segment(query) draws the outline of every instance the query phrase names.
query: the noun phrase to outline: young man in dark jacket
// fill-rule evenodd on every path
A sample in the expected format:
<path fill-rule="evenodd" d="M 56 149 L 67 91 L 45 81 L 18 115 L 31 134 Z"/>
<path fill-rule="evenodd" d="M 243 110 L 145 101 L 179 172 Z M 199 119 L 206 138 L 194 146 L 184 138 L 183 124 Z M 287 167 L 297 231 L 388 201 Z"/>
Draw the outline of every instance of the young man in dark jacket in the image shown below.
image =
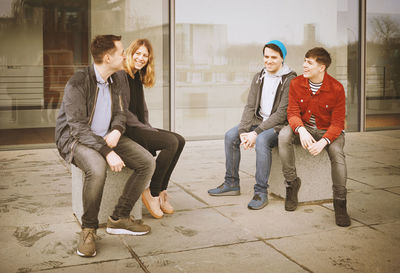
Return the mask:
<path fill-rule="evenodd" d="M 239 175 L 240 153 L 240 145 L 246 149 L 255 147 L 256 153 L 256 173 L 255 175 L 256 183 L 254 187 L 254 197 L 248 204 L 248 209 L 260 209 L 266 206 L 268 202 L 268 182 L 272 159 L 271 151 L 273 147 L 277 145 L 279 131 L 287 122 L 287 115 L 288 93 L 290 81 L 297 75 L 283 62 L 287 52 L 285 47 L 280 41 L 274 40 L 267 43 L 263 48 L 264 64 L 265 66 L 261 72 L 256 74 L 253 79 L 245 108 L 239 125 L 229 130 L 225 135 L 225 145 L 226 167 L 225 181 L 219 187 L 207 191 L 210 195 L 215 196 L 240 195 Z"/>
<path fill-rule="evenodd" d="M 325 148 L 331 161 L 331 171 L 333 183 L 333 193 L 336 224 L 340 226 L 350 226 L 350 221 L 346 207 L 346 184 L 347 172 L 345 158 L 343 149 L 345 141 L 344 136 L 345 110 L 345 94 L 343 86 L 326 72 L 331 62 L 330 54 L 324 48 L 316 47 L 306 53 L 303 66 L 304 74 L 291 81 L 289 94 L 288 115 L 289 126 L 283 128 L 279 136 L 279 152 L 282 164 L 286 187 L 285 209 L 290 212 L 297 208 L 298 200 L 297 196 L 301 183 L 300 179 L 296 173 L 293 143 L 295 135 L 299 136 L 302 147 L 307 150 L 311 155 L 316 156 Z"/>
<path fill-rule="evenodd" d="M 74 74 L 66 85 L 63 100 L 56 123 L 56 144 L 61 156 L 69 163 L 73 163 L 85 173 L 85 180 L 83 186 L 83 203 L 82 230 L 77 250 L 78 255 L 88 257 L 96 256 L 95 239 L 95 234 L 98 227 L 98 216 L 106 175 L 107 167 L 116 172 L 120 171 L 126 166 L 136 171 L 128 178 L 123 192 L 114 210 L 107 223 L 107 232 L 113 234 L 120 234 L 141 235 L 150 232 L 150 227 L 145 225 L 140 221 L 133 220 L 130 216 L 130 212 L 153 174 L 155 166 L 155 162 L 151 154 L 139 145 L 123 135 L 126 119 L 122 103 L 121 92 L 122 88 L 129 88 L 122 73 L 116 72 L 123 69 L 123 63 L 125 55 L 120 36 L 108 35 L 103 35 L 95 37 L 91 44 L 91 52 L 94 60 L 94 64 Z"/>

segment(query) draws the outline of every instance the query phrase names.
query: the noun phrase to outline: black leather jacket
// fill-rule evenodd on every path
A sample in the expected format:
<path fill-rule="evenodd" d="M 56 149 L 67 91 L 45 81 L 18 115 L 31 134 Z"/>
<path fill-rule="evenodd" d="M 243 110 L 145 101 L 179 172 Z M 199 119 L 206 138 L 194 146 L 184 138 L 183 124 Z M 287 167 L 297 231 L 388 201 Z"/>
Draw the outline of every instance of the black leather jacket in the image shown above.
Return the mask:
<path fill-rule="evenodd" d="M 79 143 L 97 151 L 105 157 L 112 149 L 108 147 L 103 137 L 94 134 L 91 129 L 91 123 L 95 109 L 98 89 L 95 73 L 93 65 L 75 73 L 67 83 L 64 91 L 64 95 L 57 119 L 55 131 L 55 139 L 58 150 L 60 154 L 68 163 L 72 163 L 74 147 Z M 119 130 L 122 134 L 125 130 L 126 116 L 124 112 L 123 104 L 121 94 L 123 88 L 129 88 L 124 71 L 120 71 L 115 73 L 111 76 L 112 82 L 109 78 L 112 103 L 112 115 L 110 127 L 110 131 L 115 129 Z"/>

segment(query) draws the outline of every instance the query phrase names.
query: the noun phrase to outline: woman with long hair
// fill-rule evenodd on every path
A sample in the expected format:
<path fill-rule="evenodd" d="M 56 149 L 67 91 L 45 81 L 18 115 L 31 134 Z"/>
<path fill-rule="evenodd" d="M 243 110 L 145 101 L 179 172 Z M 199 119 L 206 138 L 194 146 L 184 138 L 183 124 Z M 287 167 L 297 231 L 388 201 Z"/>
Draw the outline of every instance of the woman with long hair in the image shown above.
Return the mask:
<path fill-rule="evenodd" d="M 154 59 L 154 53 L 150 42 L 146 39 L 139 39 L 132 42 L 127 49 L 126 53 L 125 68 L 128 79 L 130 92 L 123 94 L 127 111 L 127 128 L 126 132 L 127 136 L 145 148 L 154 155 L 159 151 L 156 161 L 156 168 L 152 177 L 149 188 L 146 188 L 142 194 L 142 200 L 151 215 L 156 218 L 161 218 L 165 212 L 167 214 L 172 214 L 174 210 L 168 199 L 167 188 L 171 174 L 175 167 L 185 144 L 185 139 L 180 135 L 176 133 L 152 127 L 149 122 L 147 106 L 145 100 L 143 86 L 149 88 L 154 86 L 155 82 Z"/>

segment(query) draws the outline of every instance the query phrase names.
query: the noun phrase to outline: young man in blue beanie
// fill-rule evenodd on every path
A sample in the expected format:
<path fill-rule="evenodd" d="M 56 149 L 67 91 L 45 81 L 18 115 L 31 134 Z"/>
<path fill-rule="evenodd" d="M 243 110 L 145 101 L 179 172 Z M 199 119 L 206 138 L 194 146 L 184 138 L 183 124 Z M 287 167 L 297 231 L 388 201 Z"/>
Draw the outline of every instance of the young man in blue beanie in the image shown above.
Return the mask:
<path fill-rule="evenodd" d="M 246 150 L 255 146 L 256 154 L 256 172 L 255 176 L 256 182 L 254 186 L 254 197 L 248 204 L 248 209 L 261 209 L 267 205 L 268 201 L 268 182 L 272 160 L 271 149 L 278 144 L 278 135 L 281 128 L 287 124 L 287 117 L 288 95 L 290 81 L 296 77 L 296 73 L 289 68 L 284 62 L 287 52 L 283 43 L 277 40 L 273 40 L 264 45 L 263 51 L 264 63 L 264 68 L 253 77 L 247 102 L 243 112 L 240 124 L 229 130 L 225 135 L 225 144 L 226 172 L 224 182 L 218 187 L 208 190 L 208 193 L 213 196 L 232 196 L 240 194 L 239 164 L 240 164 L 240 145 Z"/>

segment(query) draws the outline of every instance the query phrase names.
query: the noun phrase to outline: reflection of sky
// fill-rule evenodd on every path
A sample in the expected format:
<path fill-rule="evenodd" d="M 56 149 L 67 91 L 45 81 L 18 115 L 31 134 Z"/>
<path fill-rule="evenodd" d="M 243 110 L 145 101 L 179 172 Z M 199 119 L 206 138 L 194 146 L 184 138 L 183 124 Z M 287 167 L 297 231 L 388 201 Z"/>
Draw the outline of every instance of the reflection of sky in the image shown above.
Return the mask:
<path fill-rule="evenodd" d="M 315 24 L 316 28 L 316 36 L 317 40 L 322 41 L 327 45 L 332 46 L 338 45 L 344 39 L 340 36 L 344 36 L 338 33 L 342 28 L 337 24 L 345 24 L 358 16 L 358 6 L 354 0 L 303 0 L 299 1 L 287 0 L 276 1 L 260 0 L 235 1 L 229 0 L 204 0 L 200 1 L 194 0 L 176 0 L 176 23 L 209 24 L 224 24 L 228 25 L 228 42 L 232 44 L 263 43 L 267 40 L 276 39 L 280 39 L 284 42 L 299 45 L 303 43 L 304 39 L 304 25 L 309 24 Z M 367 0 L 367 8 L 369 12 L 399 14 L 400 12 L 400 0 Z M 348 13 L 348 17 L 347 22 L 338 21 L 338 12 Z M 356 25 L 346 26 L 346 28 L 352 27 L 356 31 Z"/>
<path fill-rule="evenodd" d="M 302 44 L 304 39 L 304 24 L 316 24 L 317 38 L 329 45 L 334 45 L 337 43 L 335 33 L 337 22 L 337 14 L 338 6 L 342 9 L 346 9 L 346 0 L 337 1 L 333 0 L 319 1 L 321 0 L 307 0 L 297 1 L 289 0 L 273 1 L 257 0 L 239 1 L 223 0 L 225 1 L 205 0 L 200 1 L 176 0 L 176 23 L 219 24 L 228 24 L 228 39 L 229 43 L 239 44 L 248 43 L 263 43 L 267 40 L 278 39 L 291 44 Z"/>

